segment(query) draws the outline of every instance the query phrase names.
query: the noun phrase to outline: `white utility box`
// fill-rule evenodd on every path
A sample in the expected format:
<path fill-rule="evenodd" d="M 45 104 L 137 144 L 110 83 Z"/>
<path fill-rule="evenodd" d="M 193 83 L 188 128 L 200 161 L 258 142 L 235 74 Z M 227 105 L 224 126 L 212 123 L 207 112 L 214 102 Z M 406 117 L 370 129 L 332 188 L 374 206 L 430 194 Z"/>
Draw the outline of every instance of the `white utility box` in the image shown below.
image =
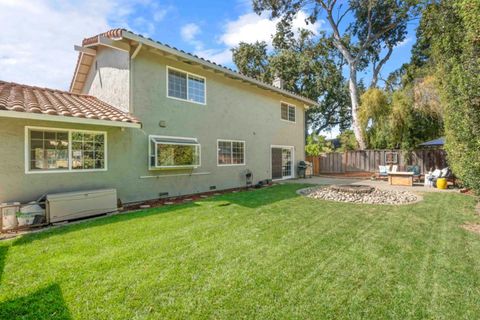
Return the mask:
<path fill-rule="evenodd" d="M 15 202 L 13 203 L 1 203 L 0 206 L 1 228 L 1 230 L 10 230 L 15 228 L 18 226 L 17 215 L 17 214 L 20 210 L 20 204 L 19 202 Z"/>
<path fill-rule="evenodd" d="M 117 196 L 116 189 L 103 189 L 101 190 L 94 190 L 84 191 L 53 194 L 48 194 L 46 197 L 47 219 L 51 223 L 76 219 L 113 212 L 117 211 Z"/>

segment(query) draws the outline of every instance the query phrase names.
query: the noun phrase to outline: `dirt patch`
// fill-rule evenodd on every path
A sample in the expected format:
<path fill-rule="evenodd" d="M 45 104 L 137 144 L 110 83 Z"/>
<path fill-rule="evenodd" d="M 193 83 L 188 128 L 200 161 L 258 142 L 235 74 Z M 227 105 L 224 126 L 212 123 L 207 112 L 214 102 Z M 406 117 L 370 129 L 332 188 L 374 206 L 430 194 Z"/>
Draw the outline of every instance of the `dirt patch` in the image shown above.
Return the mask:
<path fill-rule="evenodd" d="M 470 224 L 465 224 L 461 226 L 464 229 L 468 231 L 473 232 L 479 234 L 480 234 L 480 224 L 476 223 L 468 223 Z"/>

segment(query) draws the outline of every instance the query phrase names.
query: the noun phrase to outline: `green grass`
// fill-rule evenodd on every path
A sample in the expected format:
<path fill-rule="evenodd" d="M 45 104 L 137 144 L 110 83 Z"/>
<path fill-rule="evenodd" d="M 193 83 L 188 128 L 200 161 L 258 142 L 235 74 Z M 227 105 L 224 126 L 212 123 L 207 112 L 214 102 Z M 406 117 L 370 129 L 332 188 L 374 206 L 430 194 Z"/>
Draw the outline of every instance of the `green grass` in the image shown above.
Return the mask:
<path fill-rule="evenodd" d="M 255 191 L 224 195 L 198 202 L 115 216 L 60 228 L 0 243 L 0 319 L 163 319 L 167 318 L 262 319 L 387 319 L 472 319 L 480 316 L 480 236 L 466 231 L 459 227 L 462 223 L 479 220 L 474 214 L 474 199 L 464 195 L 436 193 L 426 195 L 423 202 L 406 206 L 384 206 L 348 204 L 320 201 L 297 196 L 295 190 L 302 186 L 289 184 Z"/>

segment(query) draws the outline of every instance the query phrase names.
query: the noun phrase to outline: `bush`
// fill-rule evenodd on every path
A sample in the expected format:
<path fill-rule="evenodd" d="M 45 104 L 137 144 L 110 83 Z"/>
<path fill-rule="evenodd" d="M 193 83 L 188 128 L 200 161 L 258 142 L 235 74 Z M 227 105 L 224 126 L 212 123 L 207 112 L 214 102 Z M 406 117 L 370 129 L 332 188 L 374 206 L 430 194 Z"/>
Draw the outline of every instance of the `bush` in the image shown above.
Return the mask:
<path fill-rule="evenodd" d="M 480 6 L 477 1 L 465 0 L 443 1 L 433 6 L 426 13 L 430 23 L 429 34 L 432 44 L 432 56 L 435 61 L 439 75 L 442 99 L 445 109 L 445 120 L 446 148 L 448 155 L 448 159 L 453 171 L 463 182 L 468 187 L 480 192 L 480 35 Z"/>

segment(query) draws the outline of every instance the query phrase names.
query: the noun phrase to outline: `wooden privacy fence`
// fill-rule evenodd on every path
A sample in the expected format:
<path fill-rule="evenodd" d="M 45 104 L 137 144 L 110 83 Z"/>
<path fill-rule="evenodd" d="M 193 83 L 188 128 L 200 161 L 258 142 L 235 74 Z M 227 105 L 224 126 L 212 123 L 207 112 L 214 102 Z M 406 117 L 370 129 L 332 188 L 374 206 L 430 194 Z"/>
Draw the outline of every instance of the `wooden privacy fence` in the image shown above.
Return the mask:
<path fill-rule="evenodd" d="M 312 162 L 313 166 L 314 175 L 325 173 L 367 172 L 374 172 L 378 171 L 378 166 L 383 165 L 398 165 L 400 170 L 406 170 L 406 166 L 411 165 L 418 165 L 422 173 L 426 173 L 432 168 L 442 168 L 447 166 L 446 159 L 446 151 L 439 149 L 423 149 L 410 152 L 406 152 L 399 150 L 364 150 L 326 153 L 316 157 L 308 156 L 306 160 Z"/>

